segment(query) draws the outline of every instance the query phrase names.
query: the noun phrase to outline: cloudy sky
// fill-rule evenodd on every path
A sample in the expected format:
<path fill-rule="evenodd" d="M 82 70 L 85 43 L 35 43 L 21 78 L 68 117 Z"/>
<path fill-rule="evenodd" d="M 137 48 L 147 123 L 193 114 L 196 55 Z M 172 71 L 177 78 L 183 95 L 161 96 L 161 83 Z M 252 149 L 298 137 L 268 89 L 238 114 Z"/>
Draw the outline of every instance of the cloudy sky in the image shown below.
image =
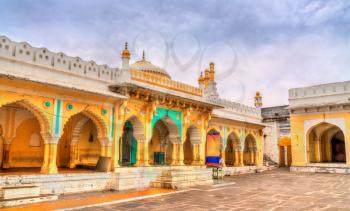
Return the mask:
<path fill-rule="evenodd" d="M 30 0 L 0 0 L 0 33 L 15 41 L 26 41 L 36 47 L 45 47 L 55 52 L 63 52 L 71 56 L 78 56 L 85 60 L 91 60 L 114 67 L 120 66 L 120 52 L 127 40 L 132 51 L 132 61 L 139 60 L 144 49 L 147 59 L 154 63 L 167 69 L 173 79 L 196 85 L 199 73 L 207 67 L 212 60 L 216 65 L 218 89 L 222 97 L 252 105 L 254 93 L 258 90 L 263 93 L 265 106 L 288 104 L 288 96 L 287 92 L 289 88 L 332 82 L 350 80 L 350 0 L 255 0 L 199 1 L 195 0 L 171 1 L 141 0 L 137 1 L 79 0 L 40 1 Z"/>

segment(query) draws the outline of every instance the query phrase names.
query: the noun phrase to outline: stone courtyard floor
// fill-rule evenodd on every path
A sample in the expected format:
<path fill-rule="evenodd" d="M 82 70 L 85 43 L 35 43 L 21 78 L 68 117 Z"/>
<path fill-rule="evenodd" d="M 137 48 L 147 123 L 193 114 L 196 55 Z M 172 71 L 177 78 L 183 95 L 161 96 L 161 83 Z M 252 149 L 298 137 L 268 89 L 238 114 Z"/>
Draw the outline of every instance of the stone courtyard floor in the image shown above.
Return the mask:
<path fill-rule="evenodd" d="M 80 200 L 80 202 L 88 201 L 87 206 L 82 203 L 72 204 L 71 208 L 78 208 L 81 210 L 90 210 L 95 211 L 104 210 L 165 210 L 169 211 L 178 210 L 350 210 L 350 175 L 330 174 L 292 173 L 288 169 L 282 168 L 257 174 L 250 174 L 227 177 L 223 180 L 217 181 L 215 185 L 211 186 L 198 187 L 186 190 L 175 192 L 168 190 L 164 190 L 163 195 L 148 198 L 147 194 L 153 194 L 146 191 L 144 194 L 146 198 L 134 200 L 131 193 L 127 193 L 131 196 L 125 200 L 129 202 L 121 202 L 119 196 L 112 200 L 99 202 L 104 204 L 95 203 L 94 204 L 100 204 L 91 206 L 91 200 L 101 196 L 106 197 L 106 194 L 98 193 L 88 195 L 91 199 L 87 200 L 86 195 L 77 195 L 64 198 L 50 204 L 39 204 L 21 207 L 20 209 L 27 210 L 34 210 L 67 208 L 68 204 L 61 206 L 64 200 Z M 159 189 L 153 191 L 159 194 Z M 136 193 L 135 197 L 140 195 Z"/>
<path fill-rule="evenodd" d="M 227 177 L 221 182 L 211 187 L 205 187 L 197 188 L 184 192 L 176 193 L 158 197 L 122 203 L 86 208 L 83 210 L 131 210 L 135 211 L 140 210 L 230 210 L 350 210 L 350 175 L 326 174 L 291 173 L 286 169 L 278 169 L 258 174 L 252 174 Z"/>

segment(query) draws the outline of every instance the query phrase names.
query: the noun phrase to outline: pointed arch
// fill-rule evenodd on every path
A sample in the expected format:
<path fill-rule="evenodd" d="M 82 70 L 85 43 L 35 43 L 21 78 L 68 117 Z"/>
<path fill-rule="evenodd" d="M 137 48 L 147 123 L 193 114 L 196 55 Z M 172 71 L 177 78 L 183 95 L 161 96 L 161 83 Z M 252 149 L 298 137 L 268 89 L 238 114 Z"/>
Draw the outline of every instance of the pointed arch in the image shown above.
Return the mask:
<path fill-rule="evenodd" d="M 306 157 L 309 163 L 318 162 L 346 162 L 346 144 L 348 144 L 345 138 L 345 134 L 342 128 L 335 124 L 330 123 L 326 122 L 321 122 L 310 127 L 306 134 Z"/>
<path fill-rule="evenodd" d="M 39 108 L 28 100 L 24 99 L 19 99 L 21 100 L 17 100 L 5 103 L 0 105 L 0 108 L 4 106 L 8 106 L 9 105 L 14 104 L 18 105 L 23 108 L 30 112 L 30 113 L 34 115 L 34 117 L 38 120 L 40 128 L 40 131 L 41 135 L 45 142 L 50 141 L 51 135 L 51 125 L 48 118 L 47 117 L 40 108 Z"/>
<path fill-rule="evenodd" d="M 24 99 L 15 100 L 1 104 L 1 108 L 7 107 L 10 110 L 4 109 L 6 116 L 5 118 L 9 118 L 10 122 L 3 127 L 7 127 L 8 134 L 3 136 L 4 140 L 3 141 L 8 146 L 1 151 L 3 158 L 3 168 L 20 167 L 41 167 L 44 159 L 44 144 L 52 141 L 51 135 L 50 124 L 48 118 L 42 110 L 28 100 Z"/>
<path fill-rule="evenodd" d="M 199 158 L 199 145 L 201 141 L 201 136 L 199 128 L 194 124 L 193 124 L 187 128 L 186 134 L 186 138 L 184 144 L 183 142 L 184 160 L 184 164 L 190 164 L 198 162 Z"/>
<path fill-rule="evenodd" d="M 238 153 L 237 155 L 235 154 L 239 151 L 241 151 L 241 142 L 239 136 L 233 131 L 228 135 L 225 151 L 225 161 L 226 165 L 238 165 Z"/>
<path fill-rule="evenodd" d="M 181 137 L 180 133 L 180 129 L 174 121 L 173 119 L 167 116 L 163 116 L 160 120 L 159 118 L 154 125 L 152 133 L 152 138 L 149 144 L 149 157 L 150 163 L 157 164 L 156 159 L 157 161 L 155 153 L 160 155 L 158 156 L 164 156 L 166 164 L 174 164 L 177 155 L 174 153 L 175 145 L 181 143 L 180 137 Z"/>
<path fill-rule="evenodd" d="M 257 149 L 257 143 L 255 138 L 253 134 L 250 133 L 249 132 L 245 138 L 244 144 L 244 148 L 243 152 L 244 154 L 243 161 L 244 165 L 256 165 L 257 163 L 256 157 Z"/>

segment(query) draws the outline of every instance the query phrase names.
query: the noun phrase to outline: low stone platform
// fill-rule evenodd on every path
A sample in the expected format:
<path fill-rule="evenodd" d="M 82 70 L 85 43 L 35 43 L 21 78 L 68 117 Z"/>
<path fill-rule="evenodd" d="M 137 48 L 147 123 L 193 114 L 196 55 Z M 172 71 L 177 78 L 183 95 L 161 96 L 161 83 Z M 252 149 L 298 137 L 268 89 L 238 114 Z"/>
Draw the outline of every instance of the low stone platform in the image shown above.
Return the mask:
<path fill-rule="evenodd" d="M 32 184 L 18 184 L 14 185 L 8 185 L 4 187 L 1 188 L 0 204 L 0 208 L 16 206 L 26 204 L 42 202 L 56 200 L 58 199 L 58 196 L 54 194 L 40 194 L 40 187 Z"/>
<path fill-rule="evenodd" d="M 267 170 L 271 170 L 277 168 L 276 166 L 245 166 L 239 167 L 225 166 L 227 167 L 223 167 L 224 175 L 226 176 L 230 176 L 242 174 L 255 173 L 259 173 Z"/>
<path fill-rule="evenodd" d="M 196 169 L 173 169 L 167 170 L 162 172 L 162 175 L 157 178 L 157 180 L 151 183 L 151 186 L 157 188 L 180 189 L 182 189 L 195 186 L 205 185 L 209 185 L 213 184 L 212 173 L 212 169 L 208 168 L 209 169 L 203 168 L 198 168 Z"/>
<path fill-rule="evenodd" d="M 40 194 L 53 194 L 57 195 L 92 191 L 98 191 L 116 189 L 117 179 L 117 175 L 114 173 L 106 173 L 94 172 L 92 173 L 74 173 L 48 174 L 39 174 L 17 175 L 10 175 L 0 176 L 0 190 L 4 187 L 15 186 L 19 186 L 29 184 L 40 187 Z"/>
<path fill-rule="evenodd" d="M 157 180 L 164 172 L 172 170 L 181 170 L 190 171 L 198 169 L 206 169 L 206 166 L 153 166 L 149 167 L 122 167 L 117 169 L 116 172 L 118 178 L 117 183 L 117 190 L 141 189 L 151 187 L 151 183 Z"/>
<path fill-rule="evenodd" d="M 319 173 L 329 173 L 346 174 L 350 174 L 350 166 L 346 164 L 342 163 L 311 163 L 304 166 L 291 166 L 290 169 L 291 172 L 300 172 Z"/>

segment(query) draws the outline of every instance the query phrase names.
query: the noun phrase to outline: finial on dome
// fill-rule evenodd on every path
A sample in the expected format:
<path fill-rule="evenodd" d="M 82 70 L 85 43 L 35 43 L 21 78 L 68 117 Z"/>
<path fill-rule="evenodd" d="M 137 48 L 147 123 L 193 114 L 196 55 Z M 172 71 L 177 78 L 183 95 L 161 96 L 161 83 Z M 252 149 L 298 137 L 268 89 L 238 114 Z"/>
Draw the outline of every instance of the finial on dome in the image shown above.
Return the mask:
<path fill-rule="evenodd" d="M 142 56 L 142 60 L 145 61 L 145 51 L 143 49 Z"/>
<path fill-rule="evenodd" d="M 130 53 L 128 49 L 128 44 L 129 43 L 125 42 L 125 47 L 123 51 L 122 52 L 122 58 L 125 58 L 130 59 L 131 54 Z"/>

